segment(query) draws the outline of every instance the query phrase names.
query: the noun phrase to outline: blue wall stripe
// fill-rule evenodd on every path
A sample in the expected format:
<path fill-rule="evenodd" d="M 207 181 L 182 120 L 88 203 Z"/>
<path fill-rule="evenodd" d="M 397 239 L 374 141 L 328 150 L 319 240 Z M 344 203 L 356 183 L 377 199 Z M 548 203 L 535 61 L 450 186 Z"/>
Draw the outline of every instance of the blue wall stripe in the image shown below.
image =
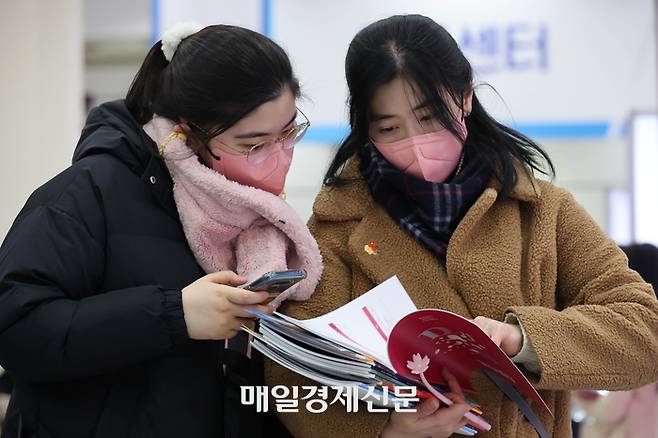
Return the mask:
<path fill-rule="evenodd" d="M 603 139 L 608 137 L 610 129 L 610 124 L 605 122 L 595 122 L 591 123 L 523 123 L 509 126 L 532 138 L 541 139 Z M 339 142 L 347 135 L 349 131 L 347 126 L 337 125 L 311 125 L 303 140 L 306 143 L 324 143 L 335 144 Z"/>
<path fill-rule="evenodd" d="M 160 38 L 160 22 L 159 24 L 160 16 L 160 7 L 159 0 L 151 0 L 151 31 L 150 38 L 151 46 L 155 44 Z"/>
<path fill-rule="evenodd" d="M 334 144 L 338 143 L 347 136 L 349 130 L 347 126 L 342 126 L 338 125 L 334 126 L 328 125 L 312 125 L 309 128 L 304 137 L 302 142 L 309 143 L 325 143 Z"/>
<path fill-rule="evenodd" d="M 272 37 L 272 4 L 273 0 L 262 0 L 262 33 L 268 37 Z"/>
<path fill-rule="evenodd" d="M 605 122 L 594 122 L 592 123 L 523 123 L 516 125 L 515 129 L 530 137 L 556 139 L 598 139 L 607 137 L 610 130 L 610 124 Z"/>
<path fill-rule="evenodd" d="M 151 0 L 151 29 L 150 40 L 152 45 L 160 39 L 160 4 L 159 0 Z M 267 36 L 272 36 L 272 0 L 262 0 L 262 33 Z"/>

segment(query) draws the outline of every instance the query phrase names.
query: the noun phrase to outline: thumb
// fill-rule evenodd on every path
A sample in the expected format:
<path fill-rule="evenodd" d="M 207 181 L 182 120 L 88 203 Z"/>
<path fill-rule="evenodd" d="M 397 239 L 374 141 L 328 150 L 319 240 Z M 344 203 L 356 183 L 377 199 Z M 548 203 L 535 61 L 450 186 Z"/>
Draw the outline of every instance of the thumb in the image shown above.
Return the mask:
<path fill-rule="evenodd" d="M 434 413 L 438 408 L 439 410 L 440 404 L 436 398 L 432 397 L 423 401 L 417 405 L 416 412 L 418 417 L 423 417 L 428 416 Z"/>
<path fill-rule="evenodd" d="M 246 278 L 239 276 L 235 273 L 231 271 L 221 271 L 208 274 L 202 278 L 206 280 L 206 281 L 218 284 L 233 286 L 239 286 L 247 282 Z"/>

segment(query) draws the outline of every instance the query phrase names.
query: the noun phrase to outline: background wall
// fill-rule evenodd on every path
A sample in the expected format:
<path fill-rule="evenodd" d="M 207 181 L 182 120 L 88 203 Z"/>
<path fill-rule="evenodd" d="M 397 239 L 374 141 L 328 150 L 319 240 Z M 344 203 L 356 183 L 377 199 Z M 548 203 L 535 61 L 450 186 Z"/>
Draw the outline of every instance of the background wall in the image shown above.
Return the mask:
<path fill-rule="evenodd" d="M 3 58 L 0 73 L 0 120 L 2 124 L 0 172 L 0 239 L 3 237 L 30 193 L 38 186 L 69 165 L 72 148 L 79 136 L 83 110 L 83 41 L 82 0 L 60 0 L 56 2 L 46 2 L 35 0 L 1 1 L 3 23 L 0 27 L 0 52 Z"/>

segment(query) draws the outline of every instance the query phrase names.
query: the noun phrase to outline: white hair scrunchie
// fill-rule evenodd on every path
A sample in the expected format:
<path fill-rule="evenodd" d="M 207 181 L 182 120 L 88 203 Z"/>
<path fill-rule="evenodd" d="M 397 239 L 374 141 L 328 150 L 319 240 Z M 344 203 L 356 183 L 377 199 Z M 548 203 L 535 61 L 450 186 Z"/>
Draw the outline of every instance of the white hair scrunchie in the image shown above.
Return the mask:
<path fill-rule="evenodd" d="M 204 27 L 196 23 L 186 22 L 184 23 L 178 23 L 165 32 L 162 38 L 162 51 L 167 61 L 171 62 L 172 59 L 180 43 L 187 37 L 199 31 Z"/>

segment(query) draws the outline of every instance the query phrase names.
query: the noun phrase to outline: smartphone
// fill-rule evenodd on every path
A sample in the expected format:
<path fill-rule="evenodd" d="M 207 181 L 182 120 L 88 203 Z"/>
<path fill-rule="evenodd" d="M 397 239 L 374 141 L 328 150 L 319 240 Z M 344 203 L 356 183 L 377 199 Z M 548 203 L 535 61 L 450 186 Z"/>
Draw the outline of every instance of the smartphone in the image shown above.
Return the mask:
<path fill-rule="evenodd" d="M 281 293 L 300 281 L 306 278 L 307 274 L 305 270 L 300 269 L 298 270 L 292 270 L 268 272 L 259 278 L 246 285 L 242 286 L 245 289 L 253 291 L 266 291 L 270 293 L 266 302 L 271 301 Z"/>

